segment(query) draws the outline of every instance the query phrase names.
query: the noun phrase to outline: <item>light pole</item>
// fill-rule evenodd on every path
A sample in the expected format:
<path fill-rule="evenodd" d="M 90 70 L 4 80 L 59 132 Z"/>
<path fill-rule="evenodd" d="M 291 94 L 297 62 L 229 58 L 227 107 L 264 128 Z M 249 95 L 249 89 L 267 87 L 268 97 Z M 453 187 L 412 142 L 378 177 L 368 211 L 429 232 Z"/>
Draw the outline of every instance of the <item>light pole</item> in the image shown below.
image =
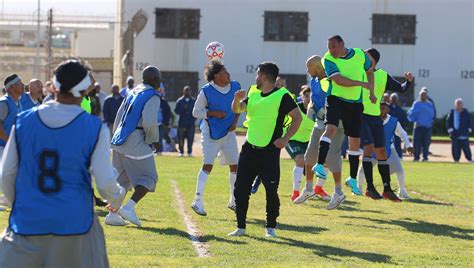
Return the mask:
<path fill-rule="evenodd" d="M 37 17 L 37 24 L 36 43 L 36 53 L 34 71 L 34 78 L 39 78 L 40 72 L 40 28 L 40 0 L 38 0 Z"/>

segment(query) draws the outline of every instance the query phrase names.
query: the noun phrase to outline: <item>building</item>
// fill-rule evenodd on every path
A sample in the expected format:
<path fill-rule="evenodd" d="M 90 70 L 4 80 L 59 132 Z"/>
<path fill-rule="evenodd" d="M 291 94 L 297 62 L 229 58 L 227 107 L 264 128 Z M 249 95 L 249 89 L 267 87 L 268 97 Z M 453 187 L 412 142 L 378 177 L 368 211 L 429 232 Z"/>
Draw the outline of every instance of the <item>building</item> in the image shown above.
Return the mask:
<path fill-rule="evenodd" d="M 422 86 L 427 86 L 437 106 L 439 116 L 447 113 L 456 97 L 464 97 L 467 105 L 474 102 L 473 92 L 474 88 L 474 28 L 473 18 L 474 2 L 470 0 L 419 0 L 415 1 L 405 0 L 394 1 L 378 0 L 345 1 L 341 0 L 300 0 L 296 1 L 278 0 L 243 0 L 239 1 L 225 0 L 218 1 L 210 0 L 193 1 L 189 0 L 124 0 L 124 21 L 129 21 L 140 8 L 148 15 L 148 21 L 143 31 L 134 40 L 133 72 L 135 77 L 139 77 L 141 70 L 150 63 L 162 69 L 170 100 L 174 101 L 179 95 L 183 86 L 188 83 L 195 91 L 205 83 L 202 73 L 203 67 L 207 61 L 204 50 L 210 41 L 219 41 L 225 45 L 224 61 L 233 79 L 238 80 L 244 87 L 248 87 L 254 82 L 256 66 L 264 60 L 275 61 L 280 67 L 282 75 L 287 78 L 289 89 L 295 92 L 306 82 L 305 61 L 309 55 L 325 53 L 327 37 L 334 34 L 342 35 L 348 47 L 377 48 L 382 54 L 380 65 L 394 76 L 403 76 L 405 71 L 411 71 L 415 77 L 415 86 L 402 99 L 405 105 L 410 105 Z"/>

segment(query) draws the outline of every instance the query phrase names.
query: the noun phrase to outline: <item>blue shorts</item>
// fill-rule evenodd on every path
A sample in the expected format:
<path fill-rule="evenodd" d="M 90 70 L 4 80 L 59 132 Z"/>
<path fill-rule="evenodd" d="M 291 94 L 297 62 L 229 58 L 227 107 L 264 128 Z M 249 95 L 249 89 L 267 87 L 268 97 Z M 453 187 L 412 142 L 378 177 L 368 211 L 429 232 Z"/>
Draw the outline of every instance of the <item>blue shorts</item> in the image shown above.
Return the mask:
<path fill-rule="evenodd" d="M 380 148 L 385 147 L 385 137 L 384 130 L 383 121 L 380 116 L 373 116 L 364 114 L 362 118 L 361 131 L 361 146 L 373 144 L 375 148 Z"/>

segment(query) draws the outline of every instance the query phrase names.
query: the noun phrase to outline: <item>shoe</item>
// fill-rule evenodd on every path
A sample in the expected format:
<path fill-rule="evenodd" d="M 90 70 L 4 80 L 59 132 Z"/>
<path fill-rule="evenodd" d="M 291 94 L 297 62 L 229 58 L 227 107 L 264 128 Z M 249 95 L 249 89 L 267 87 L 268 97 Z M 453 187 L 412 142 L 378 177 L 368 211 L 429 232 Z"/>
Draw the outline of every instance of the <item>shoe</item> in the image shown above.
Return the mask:
<path fill-rule="evenodd" d="M 428 162 L 428 159 L 423 159 L 422 162 Z"/>
<path fill-rule="evenodd" d="M 321 164 L 317 164 L 315 165 L 314 165 L 312 169 L 313 171 L 316 175 L 317 176 L 323 179 L 326 179 L 327 175 L 326 171 L 324 167 L 325 166 Z"/>
<path fill-rule="evenodd" d="M 183 157 L 183 153 L 179 153 L 178 155 L 179 157 Z"/>
<path fill-rule="evenodd" d="M 385 199 L 388 199 L 394 202 L 402 202 L 402 200 L 391 190 L 389 191 L 384 191 L 383 194 L 382 194 Z"/>
<path fill-rule="evenodd" d="M 293 202 L 295 203 L 293 204 L 298 204 L 303 203 L 307 200 L 315 195 L 314 191 L 310 190 L 309 191 L 305 189 Z"/>
<path fill-rule="evenodd" d="M 365 197 L 366 196 L 372 199 L 377 200 L 383 199 L 383 196 L 380 195 L 376 189 L 370 189 L 368 188 L 365 193 Z"/>
<path fill-rule="evenodd" d="M 6 207 L 1 205 L 0 206 L 0 211 L 6 211 Z"/>
<path fill-rule="evenodd" d="M 348 177 L 345 182 L 346 185 L 351 188 L 351 190 L 354 195 L 358 195 L 361 196 L 362 194 L 358 187 L 357 180 L 357 179 L 349 177 Z"/>
<path fill-rule="evenodd" d="M 228 236 L 241 236 L 245 235 L 246 229 L 242 229 L 238 228 L 236 230 L 228 234 Z"/>
<path fill-rule="evenodd" d="M 192 153 L 188 153 L 187 156 L 189 157 L 193 157 Z"/>
<path fill-rule="evenodd" d="M 191 206 L 195 213 L 196 213 L 201 216 L 207 216 L 207 214 L 205 210 L 204 211 L 204 206 L 202 200 L 203 199 L 195 199 L 192 204 Z"/>
<path fill-rule="evenodd" d="M 113 226 L 126 226 L 128 223 L 117 213 L 109 212 L 105 218 L 105 224 Z"/>
<path fill-rule="evenodd" d="M 338 207 L 344 202 L 345 198 L 346 198 L 344 194 L 340 195 L 335 192 L 334 192 L 329 203 L 327 207 L 328 210 L 332 210 L 337 208 Z"/>
<path fill-rule="evenodd" d="M 94 197 L 95 201 L 95 205 L 99 207 L 105 207 L 109 204 L 107 202 L 98 197 Z"/>
<path fill-rule="evenodd" d="M 266 231 L 266 235 L 264 236 L 269 237 L 276 237 L 276 232 L 275 228 L 266 228 L 265 231 Z"/>
<path fill-rule="evenodd" d="M 314 188 L 314 192 L 316 196 L 317 197 L 323 200 L 328 201 L 331 199 L 331 196 L 324 191 L 324 190 L 321 186 L 317 186 Z"/>
<path fill-rule="evenodd" d="M 251 193 L 252 194 L 258 193 L 257 192 L 259 187 L 261 183 L 261 180 L 257 177 L 254 182 L 252 186 Z"/>
<path fill-rule="evenodd" d="M 118 210 L 118 214 L 124 219 L 139 227 L 141 226 L 141 223 L 134 210 L 135 209 L 130 210 L 125 208 L 126 207 L 122 207 Z"/>
<path fill-rule="evenodd" d="M 399 197 L 405 199 L 410 199 L 410 198 L 406 190 L 404 189 L 400 189 L 399 192 Z"/>
<path fill-rule="evenodd" d="M 293 201 L 298 197 L 299 197 L 300 193 L 299 191 L 293 191 L 293 193 L 291 197 L 292 202 Z"/>

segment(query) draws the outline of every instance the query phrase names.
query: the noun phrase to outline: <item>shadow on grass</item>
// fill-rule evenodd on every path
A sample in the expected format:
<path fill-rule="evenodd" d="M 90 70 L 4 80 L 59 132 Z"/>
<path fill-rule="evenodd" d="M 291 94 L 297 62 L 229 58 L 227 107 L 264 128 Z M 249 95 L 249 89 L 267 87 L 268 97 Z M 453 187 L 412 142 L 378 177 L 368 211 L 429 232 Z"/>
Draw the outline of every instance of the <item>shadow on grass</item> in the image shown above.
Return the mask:
<path fill-rule="evenodd" d="M 283 223 L 278 223 L 277 229 L 282 230 L 290 231 L 301 232 L 308 234 L 309 233 L 313 234 L 317 234 L 323 231 L 327 231 L 329 229 L 315 226 L 305 226 L 291 225 Z M 257 225 L 262 227 L 265 226 L 266 221 L 259 219 L 247 219 L 247 224 Z"/>
<path fill-rule="evenodd" d="M 429 234 L 437 236 L 443 236 L 460 239 L 467 240 L 474 240 L 474 229 L 466 229 L 454 226 L 443 224 L 432 223 L 420 220 L 415 220 L 407 218 L 403 219 L 391 220 L 387 220 L 373 219 L 364 217 L 348 216 L 340 216 L 341 218 L 369 220 L 375 223 L 390 225 L 399 226 L 411 232 Z"/>
<path fill-rule="evenodd" d="M 262 242 L 266 242 L 276 244 L 302 248 L 312 250 L 315 255 L 335 261 L 346 261 L 342 258 L 353 257 L 361 259 L 366 261 L 379 263 L 396 264 L 391 262 L 391 256 L 376 253 L 366 252 L 361 252 L 344 249 L 330 246 L 317 244 L 306 242 L 284 237 L 280 237 L 269 239 L 258 237 L 250 236 L 251 238 Z"/>
<path fill-rule="evenodd" d="M 231 240 L 230 240 L 212 235 L 197 236 L 188 234 L 187 232 L 174 228 L 165 228 L 145 227 L 139 227 L 140 230 L 143 230 L 151 232 L 162 235 L 178 236 L 179 237 L 193 241 L 198 240 L 201 242 L 205 242 L 216 241 L 228 243 L 233 244 L 247 244 L 246 242 Z"/>
<path fill-rule="evenodd" d="M 445 203 L 440 202 L 431 200 L 417 199 L 408 199 L 403 201 L 405 202 L 417 204 L 426 205 L 434 205 L 449 206 L 453 206 L 453 204 Z"/>

